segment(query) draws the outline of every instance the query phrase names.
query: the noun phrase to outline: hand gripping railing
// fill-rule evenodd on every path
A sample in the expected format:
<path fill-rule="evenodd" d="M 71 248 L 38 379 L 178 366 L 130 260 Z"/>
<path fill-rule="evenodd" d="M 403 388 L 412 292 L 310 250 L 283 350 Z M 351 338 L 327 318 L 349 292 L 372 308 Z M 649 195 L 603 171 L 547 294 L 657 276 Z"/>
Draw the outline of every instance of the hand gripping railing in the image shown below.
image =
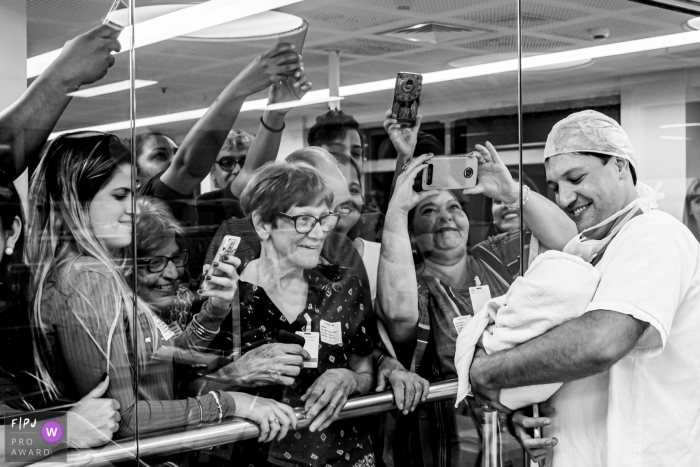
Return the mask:
<path fill-rule="evenodd" d="M 159 455 L 170 454 L 206 448 L 247 439 L 257 438 L 261 432 L 256 424 L 239 418 L 235 418 L 228 421 L 206 424 L 199 427 L 182 428 L 150 437 L 141 437 L 139 444 L 139 455 L 143 458 Z M 134 460 L 136 456 L 136 439 L 118 442 L 114 442 L 99 448 L 68 451 L 67 461 L 53 461 L 49 457 L 35 466 L 40 467 L 93 466 L 110 465 L 114 462 Z M 385 412 L 396 408 L 392 390 L 349 399 L 338 419 L 352 418 Z M 431 384 L 429 394 L 423 404 L 445 400 L 455 397 L 457 390 L 457 379 Z M 310 421 L 304 418 L 300 409 L 295 411 L 299 420 L 298 429 L 308 428 Z"/>

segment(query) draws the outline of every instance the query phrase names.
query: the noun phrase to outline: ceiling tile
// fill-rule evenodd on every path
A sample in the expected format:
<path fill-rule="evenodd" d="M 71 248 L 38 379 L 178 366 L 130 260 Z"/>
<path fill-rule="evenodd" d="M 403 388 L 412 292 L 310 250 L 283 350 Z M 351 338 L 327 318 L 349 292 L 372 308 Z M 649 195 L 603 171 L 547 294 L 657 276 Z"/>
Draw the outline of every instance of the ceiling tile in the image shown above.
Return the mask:
<path fill-rule="evenodd" d="M 535 27 L 567 21 L 574 19 L 580 18 L 589 14 L 581 11 L 561 8 L 553 6 L 549 4 L 543 4 L 525 1 L 522 5 L 522 24 L 524 29 L 529 29 Z M 483 24 L 515 30 L 517 26 L 517 6 L 514 1 L 491 9 L 485 9 L 470 13 L 459 15 L 457 16 L 478 25 Z"/>

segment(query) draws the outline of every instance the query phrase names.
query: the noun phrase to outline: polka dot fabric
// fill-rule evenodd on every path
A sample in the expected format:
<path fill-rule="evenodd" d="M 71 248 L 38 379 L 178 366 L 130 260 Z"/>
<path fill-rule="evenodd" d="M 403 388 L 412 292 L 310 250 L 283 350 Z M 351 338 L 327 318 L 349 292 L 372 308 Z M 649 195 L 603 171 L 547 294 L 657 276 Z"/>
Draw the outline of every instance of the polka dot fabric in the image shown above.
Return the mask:
<path fill-rule="evenodd" d="M 254 394 L 274 399 L 294 407 L 304 406 L 300 398 L 319 376 L 329 369 L 348 368 L 348 354 L 366 356 L 372 352 L 373 344 L 371 330 L 374 324 L 371 310 L 366 309 L 360 279 L 351 269 L 333 265 L 327 265 L 304 271 L 309 287 L 305 310 L 293 323 L 288 321 L 270 299 L 262 288 L 243 281 L 239 283 L 240 288 L 241 332 L 243 349 L 263 338 L 272 343 L 280 329 L 292 332 L 303 331 L 306 326 L 305 313 L 311 318 L 312 331 L 319 331 L 321 320 L 333 323 L 339 323 L 342 331 L 342 344 L 333 345 L 321 341 L 319 349 L 319 364 L 317 369 L 303 369 L 292 386 L 275 385 L 257 389 Z M 241 465 L 256 467 L 273 465 L 284 466 L 312 466 L 317 467 L 345 465 L 361 467 L 375 466 L 373 450 L 368 433 L 366 419 L 358 418 L 336 422 L 322 432 L 311 433 L 307 430 L 291 433 L 279 442 L 275 441 L 263 445 L 252 442 L 239 443 Z"/>

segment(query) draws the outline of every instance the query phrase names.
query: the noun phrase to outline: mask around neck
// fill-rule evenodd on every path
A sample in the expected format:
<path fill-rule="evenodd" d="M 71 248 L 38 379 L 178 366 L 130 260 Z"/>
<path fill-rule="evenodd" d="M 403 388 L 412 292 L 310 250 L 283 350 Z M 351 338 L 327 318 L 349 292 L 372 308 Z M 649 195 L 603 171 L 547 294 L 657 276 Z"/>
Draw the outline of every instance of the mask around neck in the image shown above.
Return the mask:
<path fill-rule="evenodd" d="M 664 194 L 658 191 L 661 186 L 661 181 L 653 189 L 644 183 L 638 182 L 636 188 L 638 197 L 622 209 L 601 222 L 586 229 L 570 240 L 563 250 L 564 252 L 578 256 L 588 262 L 596 261 L 615 236 L 630 220 L 638 215 L 644 214 L 658 207 L 657 201 L 664 198 Z M 596 240 L 596 234 L 607 231 L 602 238 Z"/>

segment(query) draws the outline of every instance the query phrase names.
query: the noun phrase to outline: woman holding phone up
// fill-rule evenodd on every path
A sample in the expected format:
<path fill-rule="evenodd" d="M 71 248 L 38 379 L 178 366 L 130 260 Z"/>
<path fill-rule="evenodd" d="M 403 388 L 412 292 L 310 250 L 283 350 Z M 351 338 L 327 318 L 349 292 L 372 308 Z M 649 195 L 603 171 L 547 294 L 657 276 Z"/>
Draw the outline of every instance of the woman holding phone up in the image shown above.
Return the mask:
<path fill-rule="evenodd" d="M 124 277 L 133 269 L 128 259 L 133 217 L 130 155 L 127 144 L 117 136 L 96 132 L 79 132 L 61 136 L 50 143 L 31 181 L 30 202 L 33 212 L 30 218 L 27 253 L 32 268 L 35 298 L 33 320 L 38 332 L 35 348 L 35 359 L 40 377 L 48 395 L 77 399 L 87 394 L 106 373 L 110 375 L 110 386 L 106 394 L 119 402 L 121 419 L 116 437 L 132 436 L 136 427 L 134 413 L 138 405 L 140 433 L 220 420 L 235 415 L 251 419 L 260 424 L 263 432 L 262 441 L 285 435 L 287 427 L 296 425 L 293 412 L 283 404 L 234 392 L 213 391 L 200 397 L 176 400 L 173 391 L 174 348 L 192 349 L 206 346 L 217 333 L 221 322 L 228 312 L 237 284 L 235 268 L 239 260 L 232 258 L 214 268 L 211 290 L 202 293 L 209 299 L 180 336 L 174 336 L 147 304 L 139 300 L 134 314 L 132 293 Z M 134 370 L 139 366 L 138 397 L 134 397 Z M 131 348 L 134 330 L 139 329 L 136 349 Z M 274 428 L 268 425 L 271 420 L 279 421 Z"/>
<path fill-rule="evenodd" d="M 455 194 L 448 190 L 414 191 L 414 181 L 421 175 L 432 155 L 423 155 L 413 158 L 419 122 L 412 128 L 400 127 L 387 111 L 385 126 L 404 166 L 397 169 L 396 185 L 386 216 L 378 276 L 378 313 L 399 353 L 405 348 L 404 359 L 420 375 L 433 382 L 456 378 L 454 359 L 458 329 L 464 317 L 473 315 L 481 302 L 473 297 L 470 288 L 485 285 L 489 286 L 491 298 L 504 294 L 519 272 L 519 230 L 491 237 L 468 252 L 469 220 Z M 420 457 L 437 459 L 440 466 L 472 465 L 477 462 L 480 446 L 465 447 L 457 426 L 463 423 L 479 426 L 480 409 L 491 409 L 468 406 L 463 402 L 456 413 L 450 402 L 424 405 L 422 418 L 415 420 L 412 430 L 420 436 L 421 444 L 411 445 L 405 461 Z M 523 200 L 523 213 L 526 224 L 545 246 L 555 248 L 566 243 L 575 233 L 574 224 L 557 208 L 551 210 L 549 201 L 533 192 Z M 510 204 L 515 199 L 518 204 L 518 187 L 492 145 L 488 143 L 469 156 L 478 159 L 478 186 L 465 190 L 467 194 L 482 194 Z M 405 273 L 412 268 L 416 271 L 415 275 Z M 423 261 L 415 265 L 414 257 Z"/>

